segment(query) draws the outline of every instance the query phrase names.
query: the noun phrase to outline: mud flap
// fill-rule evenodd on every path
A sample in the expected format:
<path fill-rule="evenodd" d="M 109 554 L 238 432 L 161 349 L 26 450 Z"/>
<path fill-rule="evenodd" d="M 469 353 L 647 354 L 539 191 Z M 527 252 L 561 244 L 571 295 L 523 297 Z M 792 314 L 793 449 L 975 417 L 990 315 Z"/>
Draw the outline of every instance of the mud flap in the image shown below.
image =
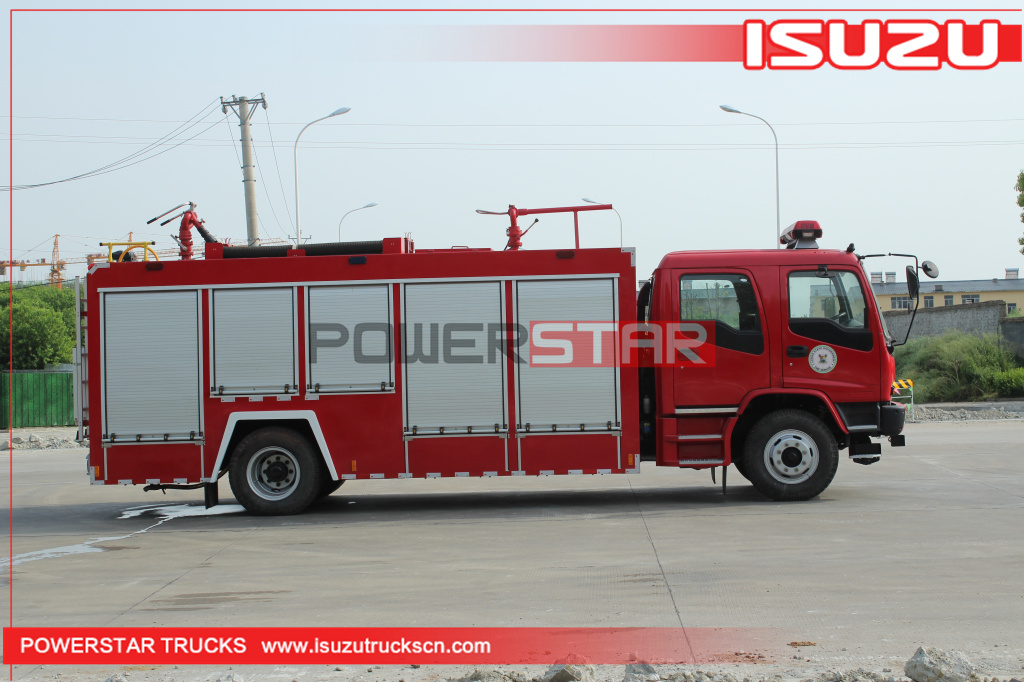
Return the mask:
<path fill-rule="evenodd" d="M 219 491 L 218 482 L 204 484 L 204 495 L 205 507 L 209 509 L 219 504 Z"/>

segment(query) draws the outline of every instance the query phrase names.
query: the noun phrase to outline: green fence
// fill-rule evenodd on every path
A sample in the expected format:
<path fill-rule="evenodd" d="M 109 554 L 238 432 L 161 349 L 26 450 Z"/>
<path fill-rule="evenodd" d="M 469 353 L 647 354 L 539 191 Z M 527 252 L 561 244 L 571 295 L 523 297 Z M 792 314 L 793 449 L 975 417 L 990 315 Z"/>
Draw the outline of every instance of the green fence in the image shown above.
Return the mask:
<path fill-rule="evenodd" d="M 74 414 L 73 374 L 68 372 L 37 371 L 39 372 L 20 372 L 0 374 L 0 428 L 5 429 L 12 427 L 74 426 Z M 13 425 L 11 414 L 11 391 L 13 379 Z"/>

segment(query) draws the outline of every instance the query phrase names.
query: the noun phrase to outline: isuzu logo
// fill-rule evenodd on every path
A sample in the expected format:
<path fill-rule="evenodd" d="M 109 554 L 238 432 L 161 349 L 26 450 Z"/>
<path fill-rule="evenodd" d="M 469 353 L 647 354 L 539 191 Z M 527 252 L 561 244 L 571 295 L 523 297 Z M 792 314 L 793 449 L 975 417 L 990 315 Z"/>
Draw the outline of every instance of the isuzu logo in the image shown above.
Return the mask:
<path fill-rule="evenodd" d="M 842 20 L 786 20 L 769 23 L 753 20 L 744 22 L 744 66 L 748 69 L 817 69 L 826 63 L 838 69 L 870 69 L 882 65 L 901 70 L 936 70 L 945 64 L 958 69 L 990 69 L 998 62 L 1021 61 L 1021 26 L 1005 25 L 996 20 L 985 20 L 972 25 L 960 20 L 951 20 L 941 24 L 927 20 L 866 20 L 855 25 Z"/>

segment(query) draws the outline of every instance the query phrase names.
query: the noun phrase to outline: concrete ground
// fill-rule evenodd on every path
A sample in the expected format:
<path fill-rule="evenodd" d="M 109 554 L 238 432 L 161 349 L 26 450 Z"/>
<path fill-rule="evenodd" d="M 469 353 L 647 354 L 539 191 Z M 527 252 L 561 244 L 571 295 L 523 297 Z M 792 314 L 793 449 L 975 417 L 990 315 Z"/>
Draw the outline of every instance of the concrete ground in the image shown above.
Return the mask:
<path fill-rule="evenodd" d="M 240 512 L 167 518 L 152 510 L 123 517 L 134 506 L 202 503 L 201 492 L 142 493 L 141 488 L 88 486 L 84 449 L 14 451 L 14 624 L 21 626 L 618 626 L 767 628 L 770 635 L 740 644 L 766 657 L 756 666 L 739 660 L 715 667 L 741 676 L 803 678 L 831 668 L 901 669 L 919 645 L 962 650 L 984 674 L 1022 677 L 1024 654 L 1024 421 L 909 424 L 906 449 L 886 449 L 882 462 L 865 468 L 844 460 L 831 487 L 817 500 L 801 503 L 769 503 L 731 469 L 729 494 L 725 498 L 707 473 L 660 469 L 647 462 L 638 476 L 352 481 L 300 517 L 256 518 Z M 244 679 L 343 679 L 417 682 L 466 674 L 464 668 L 320 668 L 245 668 Z M 87 669 L 15 667 L 16 679 L 103 680 L 117 668 Z M 225 669 L 133 668 L 131 680 L 217 680 Z M 221 484 L 222 502 L 233 504 L 225 478 Z M 816 643 L 798 650 L 784 644 L 792 640 Z M 606 669 L 608 679 L 621 679 L 622 667 Z"/>

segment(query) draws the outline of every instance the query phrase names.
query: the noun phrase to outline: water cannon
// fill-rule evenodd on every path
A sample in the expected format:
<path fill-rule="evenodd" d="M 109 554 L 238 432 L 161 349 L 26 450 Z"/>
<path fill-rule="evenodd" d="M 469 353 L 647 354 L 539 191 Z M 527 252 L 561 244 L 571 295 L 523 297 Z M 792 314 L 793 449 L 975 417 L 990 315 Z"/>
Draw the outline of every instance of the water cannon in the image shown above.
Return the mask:
<path fill-rule="evenodd" d="M 513 205 L 509 205 L 508 210 L 499 212 L 477 209 L 476 213 L 484 215 L 507 215 L 510 219 L 510 226 L 506 228 L 507 242 L 504 250 L 518 251 L 522 246 L 522 238 L 540 219 L 536 219 L 525 231 L 519 226 L 518 221 L 519 216 L 556 213 L 572 213 L 574 217 L 575 248 L 580 248 L 579 241 L 579 218 L 578 213 L 582 211 L 609 210 L 614 210 L 612 204 L 596 204 L 598 205 L 558 207 L 535 209 L 518 208 Z"/>
<path fill-rule="evenodd" d="M 203 238 L 206 243 L 217 243 L 218 241 L 204 226 L 205 220 L 199 219 L 195 211 L 197 205 L 193 201 L 179 205 L 147 221 L 148 225 L 181 208 L 186 207 L 185 210 L 161 222 L 159 226 L 165 226 L 180 217 L 181 221 L 178 235 L 170 235 L 178 243 L 180 251 L 179 255 L 182 260 L 191 260 L 193 255 L 192 248 L 191 229 L 194 228 Z"/>

